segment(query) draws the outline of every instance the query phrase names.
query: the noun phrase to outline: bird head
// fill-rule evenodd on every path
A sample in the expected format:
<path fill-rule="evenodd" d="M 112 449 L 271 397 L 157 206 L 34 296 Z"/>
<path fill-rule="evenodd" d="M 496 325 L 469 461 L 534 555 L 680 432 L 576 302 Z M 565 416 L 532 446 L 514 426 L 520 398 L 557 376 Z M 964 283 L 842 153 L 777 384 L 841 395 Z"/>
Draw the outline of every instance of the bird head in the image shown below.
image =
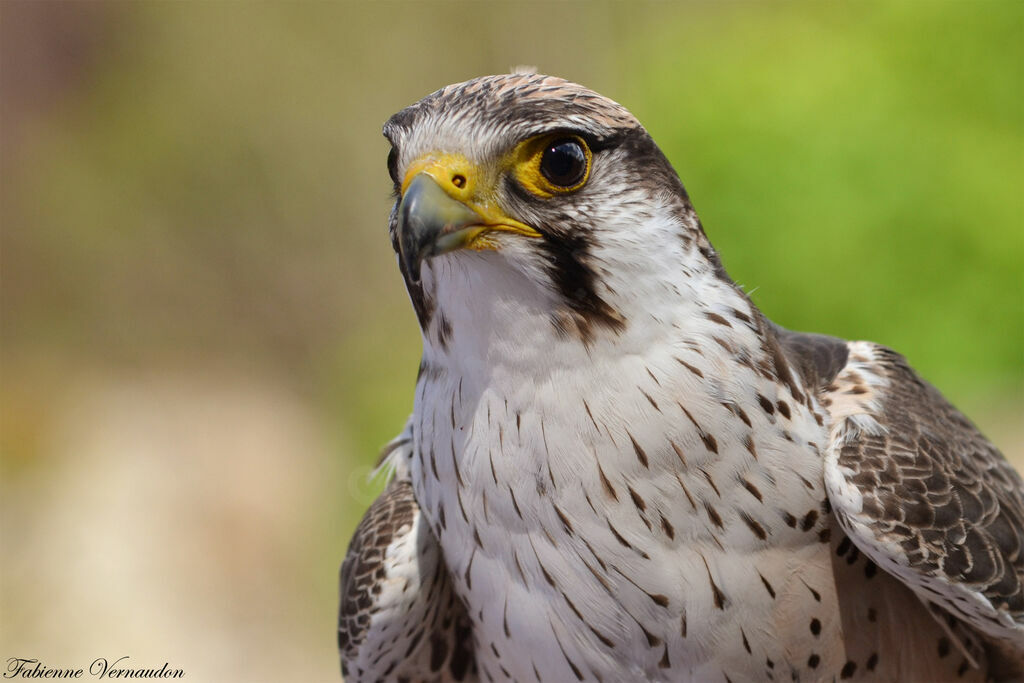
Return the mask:
<path fill-rule="evenodd" d="M 396 196 L 389 232 L 427 343 L 432 324 L 444 342 L 444 329 L 461 326 L 493 327 L 495 310 L 542 322 L 560 338 L 593 343 L 598 336 L 616 337 L 629 328 L 631 319 L 656 315 L 655 301 L 682 296 L 680 281 L 700 271 L 724 276 L 676 172 L 636 118 L 621 105 L 579 85 L 557 78 L 530 73 L 483 77 L 443 88 L 393 116 L 383 128 L 392 147 L 387 163 Z"/>

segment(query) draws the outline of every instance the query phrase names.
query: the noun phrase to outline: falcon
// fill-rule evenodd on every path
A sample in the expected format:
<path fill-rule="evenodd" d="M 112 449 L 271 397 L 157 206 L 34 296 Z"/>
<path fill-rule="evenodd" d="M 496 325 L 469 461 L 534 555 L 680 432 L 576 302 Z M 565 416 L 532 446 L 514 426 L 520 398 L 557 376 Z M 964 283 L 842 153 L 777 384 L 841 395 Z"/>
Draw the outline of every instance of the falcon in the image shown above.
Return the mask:
<path fill-rule="evenodd" d="M 343 675 L 350 681 L 812 681 L 825 680 L 948 681 L 1012 680 L 1024 674 L 1024 482 L 992 444 L 895 352 L 877 344 L 788 331 L 768 320 L 725 272 L 675 171 L 640 123 L 621 105 L 575 83 L 535 73 L 482 77 L 439 90 L 393 116 L 384 127 L 396 202 L 390 216 L 390 235 L 424 341 L 412 416 L 385 456 L 394 476 L 358 526 L 342 566 L 338 635 Z"/>

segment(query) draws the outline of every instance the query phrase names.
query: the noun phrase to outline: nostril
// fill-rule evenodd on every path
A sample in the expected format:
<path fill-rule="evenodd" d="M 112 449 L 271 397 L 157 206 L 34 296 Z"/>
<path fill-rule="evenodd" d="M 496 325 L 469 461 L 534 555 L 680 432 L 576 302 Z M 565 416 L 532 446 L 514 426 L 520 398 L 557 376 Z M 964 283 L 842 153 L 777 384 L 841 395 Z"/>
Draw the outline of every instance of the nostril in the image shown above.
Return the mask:
<path fill-rule="evenodd" d="M 451 181 L 454 186 L 461 189 L 466 186 L 466 179 L 464 175 L 458 174 L 452 177 Z"/>

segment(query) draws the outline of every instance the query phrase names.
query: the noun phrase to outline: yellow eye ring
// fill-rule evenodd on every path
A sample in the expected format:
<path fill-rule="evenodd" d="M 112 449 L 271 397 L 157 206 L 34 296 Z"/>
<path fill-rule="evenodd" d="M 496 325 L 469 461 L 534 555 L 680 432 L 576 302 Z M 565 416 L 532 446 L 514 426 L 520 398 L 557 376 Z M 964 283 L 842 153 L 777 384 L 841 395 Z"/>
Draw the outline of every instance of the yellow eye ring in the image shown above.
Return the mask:
<path fill-rule="evenodd" d="M 589 147 L 581 137 L 570 134 L 559 133 L 540 136 L 525 141 L 517 147 L 514 154 L 515 161 L 514 174 L 521 185 L 533 194 L 543 198 L 547 198 L 576 191 L 584 185 L 589 178 L 592 161 L 592 153 Z"/>

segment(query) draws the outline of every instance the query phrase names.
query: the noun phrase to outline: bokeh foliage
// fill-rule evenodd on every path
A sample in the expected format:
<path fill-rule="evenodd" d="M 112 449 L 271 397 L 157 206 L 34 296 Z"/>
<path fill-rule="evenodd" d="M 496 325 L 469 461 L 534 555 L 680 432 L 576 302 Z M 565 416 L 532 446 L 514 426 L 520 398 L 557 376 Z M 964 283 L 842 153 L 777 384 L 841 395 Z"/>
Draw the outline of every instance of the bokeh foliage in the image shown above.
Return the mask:
<path fill-rule="evenodd" d="M 954 396 L 1020 386 L 1024 364 L 1024 169 L 1022 4 L 931 2 L 887 5 L 824 5 L 811 12 L 781 11 L 767 5 L 731 18 L 727 40 L 722 42 L 722 15 L 677 15 L 675 22 L 665 22 L 645 45 L 676 44 L 670 52 L 649 51 L 651 68 L 627 89 L 636 110 L 675 162 L 727 267 L 769 315 L 786 326 L 885 343 L 905 353 L 922 372 Z"/>

